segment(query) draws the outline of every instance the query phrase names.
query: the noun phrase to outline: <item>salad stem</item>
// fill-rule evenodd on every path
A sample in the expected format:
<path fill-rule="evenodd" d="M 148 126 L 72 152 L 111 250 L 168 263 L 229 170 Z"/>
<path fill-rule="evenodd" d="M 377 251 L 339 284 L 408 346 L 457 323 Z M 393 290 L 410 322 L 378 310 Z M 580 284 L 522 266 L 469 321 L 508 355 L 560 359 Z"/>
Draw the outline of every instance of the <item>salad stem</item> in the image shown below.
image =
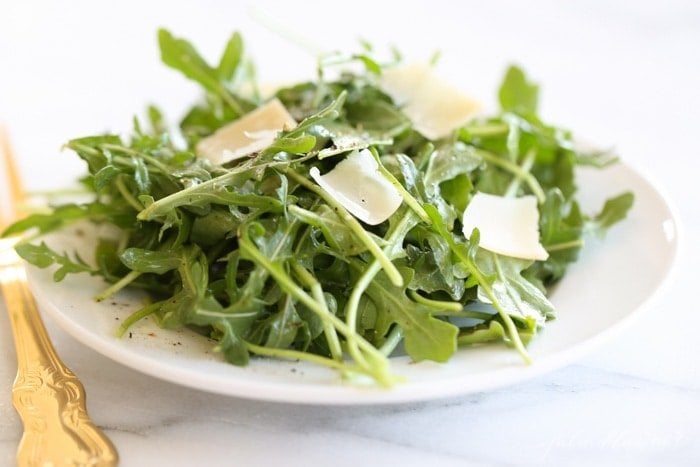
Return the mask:
<path fill-rule="evenodd" d="M 380 352 L 382 352 L 385 356 L 389 357 L 400 343 L 402 340 L 404 335 L 403 330 L 399 324 L 395 324 L 383 344 L 380 348 Z"/>
<path fill-rule="evenodd" d="M 127 317 L 118 328 L 116 332 L 116 336 L 121 338 L 132 325 L 155 312 L 159 309 L 163 302 L 159 301 L 148 305 L 138 310 Z"/>
<path fill-rule="evenodd" d="M 378 166 L 379 171 L 394 187 L 402 197 L 404 201 L 418 216 L 425 224 L 430 224 L 431 220 L 421 205 L 391 173 L 384 166 L 381 161 L 377 152 L 372 147 L 371 152 Z"/>
<path fill-rule="evenodd" d="M 351 293 L 345 308 L 346 323 L 350 329 L 356 329 L 359 306 L 361 298 L 372 281 L 381 269 L 379 261 L 376 258 L 364 271 L 356 283 Z M 396 244 L 401 242 L 408 232 L 414 225 L 415 215 L 409 209 L 387 239 L 387 246 L 383 249 L 386 256 Z M 353 347 L 354 343 L 349 343 L 349 348 L 350 352 L 354 351 Z"/>
<path fill-rule="evenodd" d="M 151 220 L 156 217 L 173 209 L 187 203 L 201 193 L 209 193 L 218 186 L 222 186 L 230 182 L 238 176 L 250 170 L 289 164 L 285 161 L 271 161 L 256 165 L 251 162 L 245 163 L 238 166 L 219 176 L 198 184 L 188 187 L 164 197 L 154 202 L 150 205 L 140 211 L 136 217 L 140 220 Z"/>
<path fill-rule="evenodd" d="M 339 217 L 353 232 L 357 237 L 367 248 L 379 263 L 393 284 L 398 287 L 403 285 L 403 278 L 396 267 L 383 251 L 360 224 L 343 206 L 330 196 L 320 187 L 314 184 L 304 177 L 289 167 L 286 172 L 288 176 L 304 187 L 313 192 L 323 199 L 327 204 L 333 208 Z"/>
<path fill-rule="evenodd" d="M 123 177 L 120 174 L 116 179 L 115 185 L 122 196 L 127 202 L 131 206 L 137 211 L 141 211 L 143 209 L 143 205 L 135 198 L 133 196 L 125 185 Z"/>
<path fill-rule="evenodd" d="M 584 246 L 584 240 L 582 239 L 575 240 L 564 242 L 548 245 L 543 246 L 548 252 L 552 252 L 581 247 Z"/>
<path fill-rule="evenodd" d="M 460 302 L 447 301 L 435 300 L 427 298 L 423 296 L 414 290 L 408 290 L 409 294 L 412 299 L 416 302 L 436 309 L 441 311 L 459 313 L 463 311 L 463 306 Z"/>
<path fill-rule="evenodd" d="M 532 363 L 532 360 L 524 346 L 516 326 L 507 311 L 502 307 L 491 286 L 478 269 L 474 267 L 468 266 L 471 272 L 477 280 L 480 286 L 491 302 L 506 326 L 511 341 L 516 349 L 520 354 L 525 362 L 528 364 Z"/>
<path fill-rule="evenodd" d="M 388 371 L 388 362 L 383 355 L 352 328 L 325 309 L 318 302 L 297 286 L 285 272 L 274 264 L 263 254 L 257 249 L 248 236 L 247 231 L 244 230 L 243 234 L 239 241 L 239 248 L 255 262 L 264 268 L 274 277 L 281 288 L 305 305 L 322 319 L 328 321 L 346 337 L 349 345 L 355 344 L 365 352 L 370 361 L 366 362 L 364 358 L 357 364 L 367 368 L 378 382 L 384 385 L 392 385 L 392 379 Z"/>
<path fill-rule="evenodd" d="M 110 286 L 96 296 L 95 295 L 95 300 L 99 302 L 109 298 L 125 287 L 136 279 L 142 274 L 141 272 L 132 270 L 118 281 Z"/>
<path fill-rule="evenodd" d="M 523 181 L 523 177 L 517 174 L 516 174 L 514 178 L 509 185 L 504 195 L 506 197 L 514 197 L 516 196 L 521 183 Z M 535 158 L 536 154 L 532 149 L 526 155 L 521 165 L 523 172 L 529 173 L 534 163 Z"/>
<path fill-rule="evenodd" d="M 528 185 L 530 189 L 537 198 L 540 204 L 544 203 L 546 196 L 542 188 L 537 180 L 532 173 L 526 171 L 516 164 L 511 162 L 512 161 L 505 160 L 490 152 L 482 149 L 475 148 L 475 153 L 487 162 L 499 167 L 510 172 L 524 181 Z"/>
<path fill-rule="evenodd" d="M 290 263 L 293 270 L 311 291 L 313 297 L 324 310 L 324 313 L 331 314 L 328 308 L 321 284 L 316 279 L 307 269 L 300 265 L 298 261 L 292 260 Z M 338 360 L 342 360 L 342 349 L 339 342 L 336 330 L 330 322 L 324 320 L 323 325 L 324 331 L 329 347 L 333 359 Z"/>
<path fill-rule="evenodd" d="M 302 360 L 340 370 L 348 370 L 350 366 L 340 361 L 311 353 L 294 350 L 290 349 L 274 348 L 257 345 L 244 340 L 244 344 L 248 350 L 256 354 L 264 356 L 296 361 L 297 360 Z"/>

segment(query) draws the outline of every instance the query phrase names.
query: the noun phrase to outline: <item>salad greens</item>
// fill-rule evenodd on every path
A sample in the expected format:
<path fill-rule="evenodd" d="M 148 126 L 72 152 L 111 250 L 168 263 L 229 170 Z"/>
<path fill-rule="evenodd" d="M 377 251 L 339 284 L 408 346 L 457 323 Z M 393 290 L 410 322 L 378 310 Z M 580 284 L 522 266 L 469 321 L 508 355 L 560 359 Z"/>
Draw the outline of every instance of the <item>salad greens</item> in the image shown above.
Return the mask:
<path fill-rule="evenodd" d="M 502 110 L 493 116 L 473 119 L 444 139 L 431 141 L 417 132 L 399 107 L 381 90 L 377 80 L 386 66 L 365 53 L 320 61 L 318 80 L 279 89 L 275 95 L 299 123 L 295 128 L 280 132 L 269 148 L 217 167 L 195 155 L 197 141 L 262 104 L 239 33 L 230 38 L 218 64 L 209 65 L 189 42 L 160 29 L 158 39 L 163 62 L 202 86 L 205 97 L 188 111 L 178 127 L 187 145 L 180 147 L 157 107 L 148 108 L 148 126 L 135 119 L 131 139 L 108 134 L 73 139 L 65 145 L 86 162 L 89 173 L 81 181 L 94 196 L 89 203 L 56 206 L 50 214 L 34 214 L 7 228 L 5 236 L 31 230 L 44 234 L 80 220 L 111 224 L 121 231 L 121 240 L 98 239 L 93 267 L 78 257 L 54 252 L 45 243 L 18 245 L 19 255 L 39 267 L 58 266 L 54 278 L 59 282 L 66 274 L 85 272 L 103 277 L 110 285 L 97 299 L 103 299 L 128 286 L 147 290 L 153 299 L 120 326 L 120 335 L 149 315 L 165 328 L 193 327 L 217 340 L 216 348 L 231 364 L 246 365 L 252 355 L 314 362 L 340 371 L 346 378 L 363 375 L 386 387 L 395 381 L 387 357 L 401 348 L 414 360 L 447 361 L 459 347 L 497 341 L 513 347 L 528 361 L 525 346 L 556 313 L 547 297 L 547 288 L 563 277 L 569 264 L 576 260 L 587 234 L 600 234 L 625 217 L 634 200 L 630 192 L 608 200 L 597 215 L 584 214 L 576 201 L 575 166 L 584 164 L 602 167 L 615 161 L 611 154 L 579 151 L 570 132 L 543 122 L 537 114 L 538 89 L 518 67 L 509 67 L 498 94 Z M 461 231 L 460 217 L 476 191 L 507 196 L 534 195 L 538 199 L 540 239 L 550 256 L 545 262 L 505 257 L 480 248 L 478 229 L 465 238 Z M 397 187 L 404 202 L 388 220 L 373 227 L 360 222 L 308 176 L 313 166 L 325 173 L 354 150 L 370 149 L 382 175 Z M 337 79 L 326 79 L 328 66 L 335 69 L 351 62 L 361 64 L 365 72 L 342 71 Z"/>

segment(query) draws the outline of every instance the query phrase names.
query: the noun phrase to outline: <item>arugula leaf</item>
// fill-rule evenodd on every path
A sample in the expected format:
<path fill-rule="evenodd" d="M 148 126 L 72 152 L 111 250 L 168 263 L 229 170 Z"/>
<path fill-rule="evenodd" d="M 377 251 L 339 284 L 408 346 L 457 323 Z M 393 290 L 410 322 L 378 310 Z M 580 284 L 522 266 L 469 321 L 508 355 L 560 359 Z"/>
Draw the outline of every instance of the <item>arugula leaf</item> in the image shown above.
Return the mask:
<path fill-rule="evenodd" d="M 226 88 L 224 83 L 235 70 L 236 40 L 232 38 L 231 43 L 227 47 L 219 69 L 213 69 L 187 40 L 175 37 L 168 31 L 161 28 L 158 32 L 158 42 L 163 63 L 181 72 L 188 78 L 199 83 L 206 90 L 222 99 L 234 113 L 236 117 L 245 113 L 245 107 L 240 103 L 238 98 L 233 96 Z"/>
<path fill-rule="evenodd" d="M 243 54 L 243 41 L 241 35 L 235 31 L 227 43 L 216 70 L 218 75 L 219 80 L 226 82 L 232 80 L 241 62 Z"/>
<path fill-rule="evenodd" d="M 29 263 L 41 268 L 45 268 L 56 264 L 60 267 L 54 271 L 53 277 L 54 281 L 59 282 L 64 279 L 67 274 L 81 273 L 86 272 L 92 274 L 97 273 L 93 269 L 78 256 L 73 260 L 67 254 L 60 254 L 51 249 L 43 241 L 40 245 L 25 244 L 21 244 L 16 247 L 17 254 Z"/>
<path fill-rule="evenodd" d="M 221 84 L 217 71 L 210 67 L 191 44 L 187 40 L 180 38 L 176 38 L 168 31 L 161 28 L 158 32 L 158 42 L 163 63 L 183 73 L 186 77 L 199 83 L 206 89 L 213 94 L 219 94 L 222 90 Z"/>
<path fill-rule="evenodd" d="M 430 360 L 440 362 L 446 362 L 456 350 L 457 327 L 448 322 L 433 317 L 425 307 L 409 299 L 406 295 L 406 287 L 395 287 L 383 272 L 378 274 L 367 290 L 368 295 L 378 309 L 386 310 L 400 326 L 405 336 L 405 350 L 414 361 Z M 399 271 L 403 274 L 405 284 L 410 283 L 412 274 L 412 269 L 404 268 Z"/>
<path fill-rule="evenodd" d="M 540 240 L 549 254 L 547 261 L 534 263 L 530 268 L 531 275 L 544 284 L 547 285 L 563 277 L 569 264 L 577 260 L 581 249 L 584 243 L 583 238 L 583 231 L 585 219 L 575 201 L 567 201 L 559 189 L 555 188 L 549 191 L 545 202 L 540 208 Z"/>
<path fill-rule="evenodd" d="M 606 201 L 601 212 L 596 215 L 586 226 L 588 230 L 592 231 L 599 236 L 603 236 L 608 228 L 622 220 L 626 217 L 634 202 L 634 194 L 630 192 L 626 192 Z"/>
<path fill-rule="evenodd" d="M 121 253 L 120 258 L 123 264 L 132 270 L 144 273 L 151 273 L 162 274 L 177 268 L 182 262 L 177 250 L 155 251 L 132 247 Z"/>
<path fill-rule="evenodd" d="M 68 204 L 56 207 L 51 213 L 45 214 L 33 214 L 16 222 L 3 231 L 1 237 L 7 237 L 31 230 L 36 229 L 40 235 L 63 228 L 68 225 L 84 219 L 104 220 L 109 220 L 120 226 L 130 223 L 128 219 L 134 219 L 134 216 L 117 203 L 110 205 L 96 202 L 82 205 L 72 204 Z"/>
<path fill-rule="evenodd" d="M 535 114 L 537 109 L 539 86 L 528 81 L 523 70 L 516 66 L 511 65 L 506 72 L 498 94 L 502 110 L 523 114 Z"/>
<path fill-rule="evenodd" d="M 545 319 L 554 318 L 554 307 L 539 289 L 520 274 L 530 265 L 533 261 L 507 257 L 481 249 L 476 254 L 476 264 L 483 273 L 494 278 L 490 286 L 495 297 L 501 305 L 511 316 L 516 317 L 525 322 L 529 322 L 539 326 L 543 324 Z M 478 291 L 479 300 L 484 303 L 491 303 L 492 298 L 487 296 L 484 290 L 481 286 Z"/>

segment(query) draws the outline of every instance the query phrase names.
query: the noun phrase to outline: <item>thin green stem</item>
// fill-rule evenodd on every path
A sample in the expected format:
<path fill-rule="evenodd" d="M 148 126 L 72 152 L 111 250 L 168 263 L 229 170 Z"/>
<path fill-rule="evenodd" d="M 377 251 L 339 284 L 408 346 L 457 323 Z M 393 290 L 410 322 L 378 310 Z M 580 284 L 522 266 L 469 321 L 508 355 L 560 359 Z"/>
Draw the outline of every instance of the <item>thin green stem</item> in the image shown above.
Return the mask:
<path fill-rule="evenodd" d="M 463 312 L 463 306 L 460 302 L 435 300 L 427 298 L 421 295 L 415 290 L 408 290 L 409 294 L 412 299 L 416 302 L 441 311 L 452 312 Z"/>
<path fill-rule="evenodd" d="M 431 222 L 429 217 L 419 202 L 405 188 L 383 165 L 376 151 L 372 150 L 371 152 L 378 166 L 379 171 L 396 189 L 402 197 L 404 201 L 418 216 L 424 223 L 430 224 Z"/>
<path fill-rule="evenodd" d="M 574 248 L 583 247 L 585 243 L 584 239 L 578 239 L 570 241 L 564 242 L 548 245 L 543 246 L 548 252 L 552 252 L 564 250 Z"/>
<path fill-rule="evenodd" d="M 157 311 L 163 302 L 162 301 L 150 304 L 138 310 L 127 317 L 118 328 L 116 332 L 116 336 L 121 338 L 132 325 Z"/>
<path fill-rule="evenodd" d="M 381 353 L 388 357 L 390 356 L 402 340 L 404 335 L 403 330 L 398 324 L 395 324 L 386 339 L 383 345 L 379 349 Z"/>
<path fill-rule="evenodd" d="M 239 249 L 255 262 L 267 270 L 270 275 L 276 280 L 281 289 L 305 305 L 322 319 L 330 321 L 335 328 L 346 337 L 348 343 L 356 343 L 358 347 L 362 349 L 371 360 L 367 365 L 362 365 L 381 385 L 390 386 L 394 381 L 388 371 L 388 361 L 378 350 L 344 322 L 326 310 L 315 300 L 294 283 L 290 277 L 280 268 L 274 264 L 254 246 L 245 230 L 239 242 Z"/>
<path fill-rule="evenodd" d="M 506 310 L 502 307 L 489 282 L 483 275 L 465 248 L 459 248 L 452 235 L 442 223 L 440 216 L 436 209 L 431 206 L 431 219 L 435 219 L 432 225 L 433 229 L 447 241 L 453 253 L 462 263 L 467 269 L 470 275 L 476 279 L 476 283 L 480 286 L 505 324 L 511 341 L 526 363 L 531 363 L 531 359 L 523 344 L 517 329 L 511 317 Z"/>
<path fill-rule="evenodd" d="M 510 172 L 514 175 L 522 179 L 528 185 L 530 189 L 537 198 L 540 204 L 544 202 L 546 198 L 546 196 L 542 188 L 537 180 L 532 173 L 525 171 L 518 165 L 510 161 L 503 159 L 492 153 L 481 149 L 475 148 L 475 153 L 487 162 L 499 167 Z"/>
<path fill-rule="evenodd" d="M 258 355 L 295 361 L 302 360 L 332 368 L 345 371 L 352 370 L 360 370 L 359 368 L 355 369 L 340 361 L 307 352 L 298 351 L 289 349 L 273 348 L 261 346 L 244 341 L 246 348 L 250 351 Z"/>
<path fill-rule="evenodd" d="M 245 112 L 244 112 L 241 106 L 236 99 L 235 100 L 228 91 L 221 85 L 219 93 L 223 99 L 231 108 L 237 115 L 237 117 L 243 116 Z"/>
<path fill-rule="evenodd" d="M 95 296 L 95 300 L 99 302 L 109 298 L 128 285 L 140 276 L 143 273 L 136 271 L 131 271 L 115 283 Z"/>
<path fill-rule="evenodd" d="M 137 211 L 140 211 L 144 208 L 140 201 L 135 198 L 128 189 L 125 184 L 121 173 L 116 179 L 116 186 L 118 190 L 122 196 L 127 202 L 130 205 Z"/>
<path fill-rule="evenodd" d="M 379 261 L 376 258 L 364 271 L 355 284 L 346 305 L 345 309 L 346 323 L 350 329 L 356 329 L 359 306 L 361 298 L 372 281 L 381 269 Z M 385 255 L 399 242 L 403 239 L 415 221 L 415 216 L 412 211 L 407 211 L 395 228 L 391 233 L 387 239 L 387 245 L 384 250 Z M 357 349 L 353 347 L 354 343 L 348 342 L 348 349 L 351 355 L 357 353 Z"/>
<path fill-rule="evenodd" d="M 300 265 L 297 261 L 293 260 L 290 263 L 294 272 L 298 275 L 301 280 L 311 291 L 313 297 L 325 311 L 325 313 L 331 314 L 324 296 L 322 286 L 318 281 L 307 269 Z M 333 359 L 338 360 L 342 360 L 342 349 L 335 329 L 330 322 L 324 320 L 323 324 L 324 332 Z"/>
<path fill-rule="evenodd" d="M 399 287 L 403 285 L 403 279 L 397 268 L 356 219 L 339 203 L 324 190 L 307 179 L 292 169 L 290 167 L 286 172 L 288 176 L 298 183 L 319 196 L 330 206 L 334 209 L 339 218 L 351 229 L 361 243 L 365 245 L 369 251 L 380 264 L 390 280 L 395 286 Z"/>
<path fill-rule="evenodd" d="M 118 152 L 143 159 L 151 164 L 165 174 L 170 174 L 170 169 L 164 164 L 157 159 L 143 152 L 139 151 L 119 145 L 106 143 L 100 145 L 101 148 L 106 149 L 112 151 Z"/>
<path fill-rule="evenodd" d="M 169 211 L 184 204 L 188 204 L 194 196 L 200 193 L 205 193 L 210 192 L 218 186 L 222 186 L 229 182 L 237 176 L 256 167 L 251 163 L 245 163 L 225 173 L 202 183 L 190 186 L 156 201 L 141 211 L 136 217 L 140 220 L 150 220 L 165 212 Z M 269 166 L 274 165 L 270 162 Z"/>
<path fill-rule="evenodd" d="M 518 330 L 509 314 L 504 310 L 496 296 L 491 286 L 478 269 L 469 265 L 469 263 L 465 263 L 470 270 L 471 274 L 475 276 L 480 286 L 491 302 L 492 306 L 494 307 L 505 324 L 510 338 L 514 346 L 523 358 L 526 363 L 531 364 L 532 360 L 524 346 L 519 334 Z"/>
<path fill-rule="evenodd" d="M 509 126 L 505 124 L 486 124 L 479 126 L 467 127 L 464 129 L 470 136 L 477 137 L 481 137 L 496 136 L 508 133 L 509 129 Z"/>
<path fill-rule="evenodd" d="M 460 333 L 457 338 L 458 345 L 471 345 L 484 343 L 505 338 L 505 332 L 501 324 L 494 320 L 490 322 L 488 327 L 475 329 L 470 332 Z"/>
<path fill-rule="evenodd" d="M 522 183 L 523 179 L 522 177 L 516 174 L 514 178 L 509 185 L 504 195 L 506 197 L 512 197 L 516 196 L 521 183 Z M 520 167 L 523 172 L 529 173 L 534 163 L 536 153 L 533 149 L 526 154 L 526 155 Z"/>

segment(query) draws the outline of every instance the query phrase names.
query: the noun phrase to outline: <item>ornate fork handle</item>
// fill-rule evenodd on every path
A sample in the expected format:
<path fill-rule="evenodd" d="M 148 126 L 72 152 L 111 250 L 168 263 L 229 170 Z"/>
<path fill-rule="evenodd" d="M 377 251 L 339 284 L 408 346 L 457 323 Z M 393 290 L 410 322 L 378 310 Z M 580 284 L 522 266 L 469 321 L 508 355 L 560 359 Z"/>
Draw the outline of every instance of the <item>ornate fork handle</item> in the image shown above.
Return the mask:
<path fill-rule="evenodd" d="M 109 440 L 89 419 L 86 408 L 84 388 L 78 379 L 59 359 L 49 339 L 26 281 L 26 274 L 22 264 L 0 266 L 0 284 L 7 306 L 14 336 L 18 363 L 18 372 L 13 388 L 13 402 L 23 421 L 24 433 L 18 449 L 17 460 L 19 466 L 115 466 L 118 460 L 115 448 Z"/>

